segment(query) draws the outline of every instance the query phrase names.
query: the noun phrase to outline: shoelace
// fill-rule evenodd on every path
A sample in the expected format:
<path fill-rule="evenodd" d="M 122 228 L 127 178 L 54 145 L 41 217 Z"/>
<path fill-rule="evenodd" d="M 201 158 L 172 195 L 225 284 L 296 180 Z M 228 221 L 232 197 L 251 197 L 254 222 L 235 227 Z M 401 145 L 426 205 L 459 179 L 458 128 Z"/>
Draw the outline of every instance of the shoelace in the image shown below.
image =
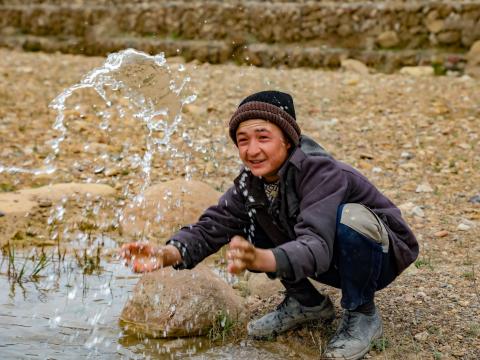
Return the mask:
<path fill-rule="evenodd" d="M 353 316 L 351 312 L 347 312 L 342 319 L 342 323 L 338 333 L 334 336 L 338 339 L 353 338 L 357 338 L 353 333 L 351 330 L 354 324 L 358 319 L 358 317 L 354 315 Z M 334 346 L 337 348 L 342 348 L 345 346 L 345 342 L 338 346 Z"/>

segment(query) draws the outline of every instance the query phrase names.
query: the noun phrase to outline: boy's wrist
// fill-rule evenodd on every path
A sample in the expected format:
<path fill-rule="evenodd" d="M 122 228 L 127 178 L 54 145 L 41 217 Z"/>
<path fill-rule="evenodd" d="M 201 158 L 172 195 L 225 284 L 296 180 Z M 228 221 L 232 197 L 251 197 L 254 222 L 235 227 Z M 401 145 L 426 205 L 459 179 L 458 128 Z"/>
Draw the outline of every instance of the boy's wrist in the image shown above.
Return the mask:
<path fill-rule="evenodd" d="M 255 248 L 255 259 L 250 269 L 263 272 L 276 272 L 276 262 L 275 257 L 270 249 L 263 249 Z"/>

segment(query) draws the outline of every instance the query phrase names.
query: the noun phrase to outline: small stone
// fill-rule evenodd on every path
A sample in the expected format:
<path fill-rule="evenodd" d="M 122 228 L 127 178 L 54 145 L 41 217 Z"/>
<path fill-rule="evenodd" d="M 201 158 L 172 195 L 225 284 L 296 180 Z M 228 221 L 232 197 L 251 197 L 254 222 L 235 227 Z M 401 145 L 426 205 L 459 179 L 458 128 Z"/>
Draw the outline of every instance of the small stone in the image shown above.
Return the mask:
<path fill-rule="evenodd" d="M 383 48 L 390 48 L 394 47 L 398 45 L 400 41 L 398 36 L 396 32 L 394 31 L 387 31 L 382 33 L 378 36 L 376 41 L 379 46 Z"/>
<path fill-rule="evenodd" d="M 369 69 L 368 68 L 365 64 L 360 61 L 353 59 L 346 59 L 341 61 L 341 67 L 345 70 L 364 75 L 369 73 Z"/>
<path fill-rule="evenodd" d="M 414 336 L 415 340 L 422 342 L 427 340 L 429 335 L 430 334 L 426 331 L 424 331 L 415 335 Z"/>
<path fill-rule="evenodd" d="M 98 168 L 97 166 L 94 170 L 95 175 L 96 174 L 100 174 L 104 172 L 105 168 L 106 167 L 100 166 Z"/>
<path fill-rule="evenodd" d="M 413 158 L 414 157 L 412 153 L 404 151 L 405 152 L 402 152 L 400 156 L 401 156 L 401 158 L 409 160 Z"/>
<path fill-rule="evenodd" d="M 51 207 L 52 205 L 52 204 L 51 200 L 47 199 L 40 199 L 38 203 L 39 205 L 39 207 L 44 208 Z"/>
<path fill-rule="evenodd" d="M 416 191 L 418 193 L 430 193 L 434 191 L 430 184 L 426 183 L 424 183 L 417 186 Z"/>
<path fill-rule="evenodd" d="M 444 237 L 448 235 L 449 233 L 449 232 L 445 230 L 441 230 L 435 233 L 434 234 L 435 237 Z"/>
<path fill-rule="evenodd" d="M 5 213 L 1 211 L 0 212 L 0 217 L 4 217 L 5 215 Z"/>
<path fill-rule="evenodd" d="M 419 298 L 423 298 L 423 299 L 427 297 L 426 293 L 421 291 L 419 291 L 418 293 L 417 291 L 416 297 Z"/>
<path fill-rule="evenodd" d="M 463 223 L 461 223 L 457 226 L 457 230 L 463 231 L 467 231 L 471 229 L 472 228 L 468 225 Z"/>
<path fill-rule="evenodd" d="M 454 44 L 459 42 L 461 38 L 461 33 L 458 31 L 445 31 L 438 34 L 437 37 L 439 43 L 447 45 Z"/>
<path fill-rule="evenodd" d="M 444 20 L 438 19 L 432 19 L 434 20 L 426 21 L 426 25 L 429 31 L 436 34 L 437 33 L 439 33 L 444 27 Z"/>
<path fill-rule="evenodd" d="M 412 210 L 411 212 L 414 216 L 422 218 L 425 216 L 423 209 L 419 206 L 415 206 Z"/>
<path fill-rule="evenodd" d="M 416 77 L 429 76 L 433 76 L 434 74 L 434 70 L 432 66 L 405 66 L 407 67 L 402 67 L 400 70 L 400 74 L 412 76 Z"/>
<path fill-rule="evenodd" d="M 471 203 L 476 204 L 480 204 L 480 194 L 479 194 L 472 196 L 468 201 Z"/>

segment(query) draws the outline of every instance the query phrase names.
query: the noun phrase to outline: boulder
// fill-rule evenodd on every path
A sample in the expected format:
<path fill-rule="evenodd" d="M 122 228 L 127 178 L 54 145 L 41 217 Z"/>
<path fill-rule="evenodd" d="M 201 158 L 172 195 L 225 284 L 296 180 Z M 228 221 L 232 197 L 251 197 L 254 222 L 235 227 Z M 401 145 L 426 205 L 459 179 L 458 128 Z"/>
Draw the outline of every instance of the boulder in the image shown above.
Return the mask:
<path fill-rule="evenodd" d="M 204 265 L 199 265 L 193 270 L 175 270 L 171 268 L 166 268 L 144 275 L 134 289 L 133 294 L 124 307 L 120 316 L 120 323 L 127 332 L 154 337 L 177 337 L 207 335 L 211 329 L 220 330 L 226 326 L 238 326 L 243 325 L 247 318 L 243 299 L 224 281 Z"/>
<path fill-rule="evenodd" d="M 165 182 L 154 185 L 147 189 L 144 194 L 144 202 L 139 206 L 132 202 L 125 207 L 124 218 L 121 223 L 123 233 L 130 236 L 147 236 L 155 233 L 155 239 L 166 238 L 181 227 L 196 222 L 205 209 L 212 205 L 216 204 L 221 194 L 206 184 L 199 181 L 189 181 L 182 179 L 177 179 Z"/>
<path fill-rule="evenodd" d="M 247 283 L 247 287 L 249 295 L 257 296 L 261 298 L 261 299 L 265 299 L 277 294 L 277 293 L 285 289 L 278 279 L 273 280 L 268 278 L 265 273 L 248 273 Z"/>
<path fill-rule="evenodd" d="M 479 77 L 480 79 L 480 40 L 477 40 L 471 47 L 467 55 L 467 62 L 466 73 L 474 77 Z"/>

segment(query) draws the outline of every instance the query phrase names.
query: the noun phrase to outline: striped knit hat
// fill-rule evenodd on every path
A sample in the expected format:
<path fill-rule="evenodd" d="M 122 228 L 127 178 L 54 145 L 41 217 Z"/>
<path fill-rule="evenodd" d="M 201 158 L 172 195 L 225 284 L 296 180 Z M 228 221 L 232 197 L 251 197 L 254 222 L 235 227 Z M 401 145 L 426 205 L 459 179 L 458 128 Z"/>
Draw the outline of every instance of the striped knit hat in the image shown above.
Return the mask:
<path fill-rule="evenodd" d="M 296 121 L 293 99 L 289 94 L 277 91 L 262 91 L 251 95 L 243 100 L 229 122 L 229 134 L 235 144 L 237 143 L 236 138 L 236 132 L 240 123 L 244 121 L 255 119 L 262 119 L 273 123 L 279 127 L 288 137 L 294 145 L 298 145 L 301 131 Z"/>

